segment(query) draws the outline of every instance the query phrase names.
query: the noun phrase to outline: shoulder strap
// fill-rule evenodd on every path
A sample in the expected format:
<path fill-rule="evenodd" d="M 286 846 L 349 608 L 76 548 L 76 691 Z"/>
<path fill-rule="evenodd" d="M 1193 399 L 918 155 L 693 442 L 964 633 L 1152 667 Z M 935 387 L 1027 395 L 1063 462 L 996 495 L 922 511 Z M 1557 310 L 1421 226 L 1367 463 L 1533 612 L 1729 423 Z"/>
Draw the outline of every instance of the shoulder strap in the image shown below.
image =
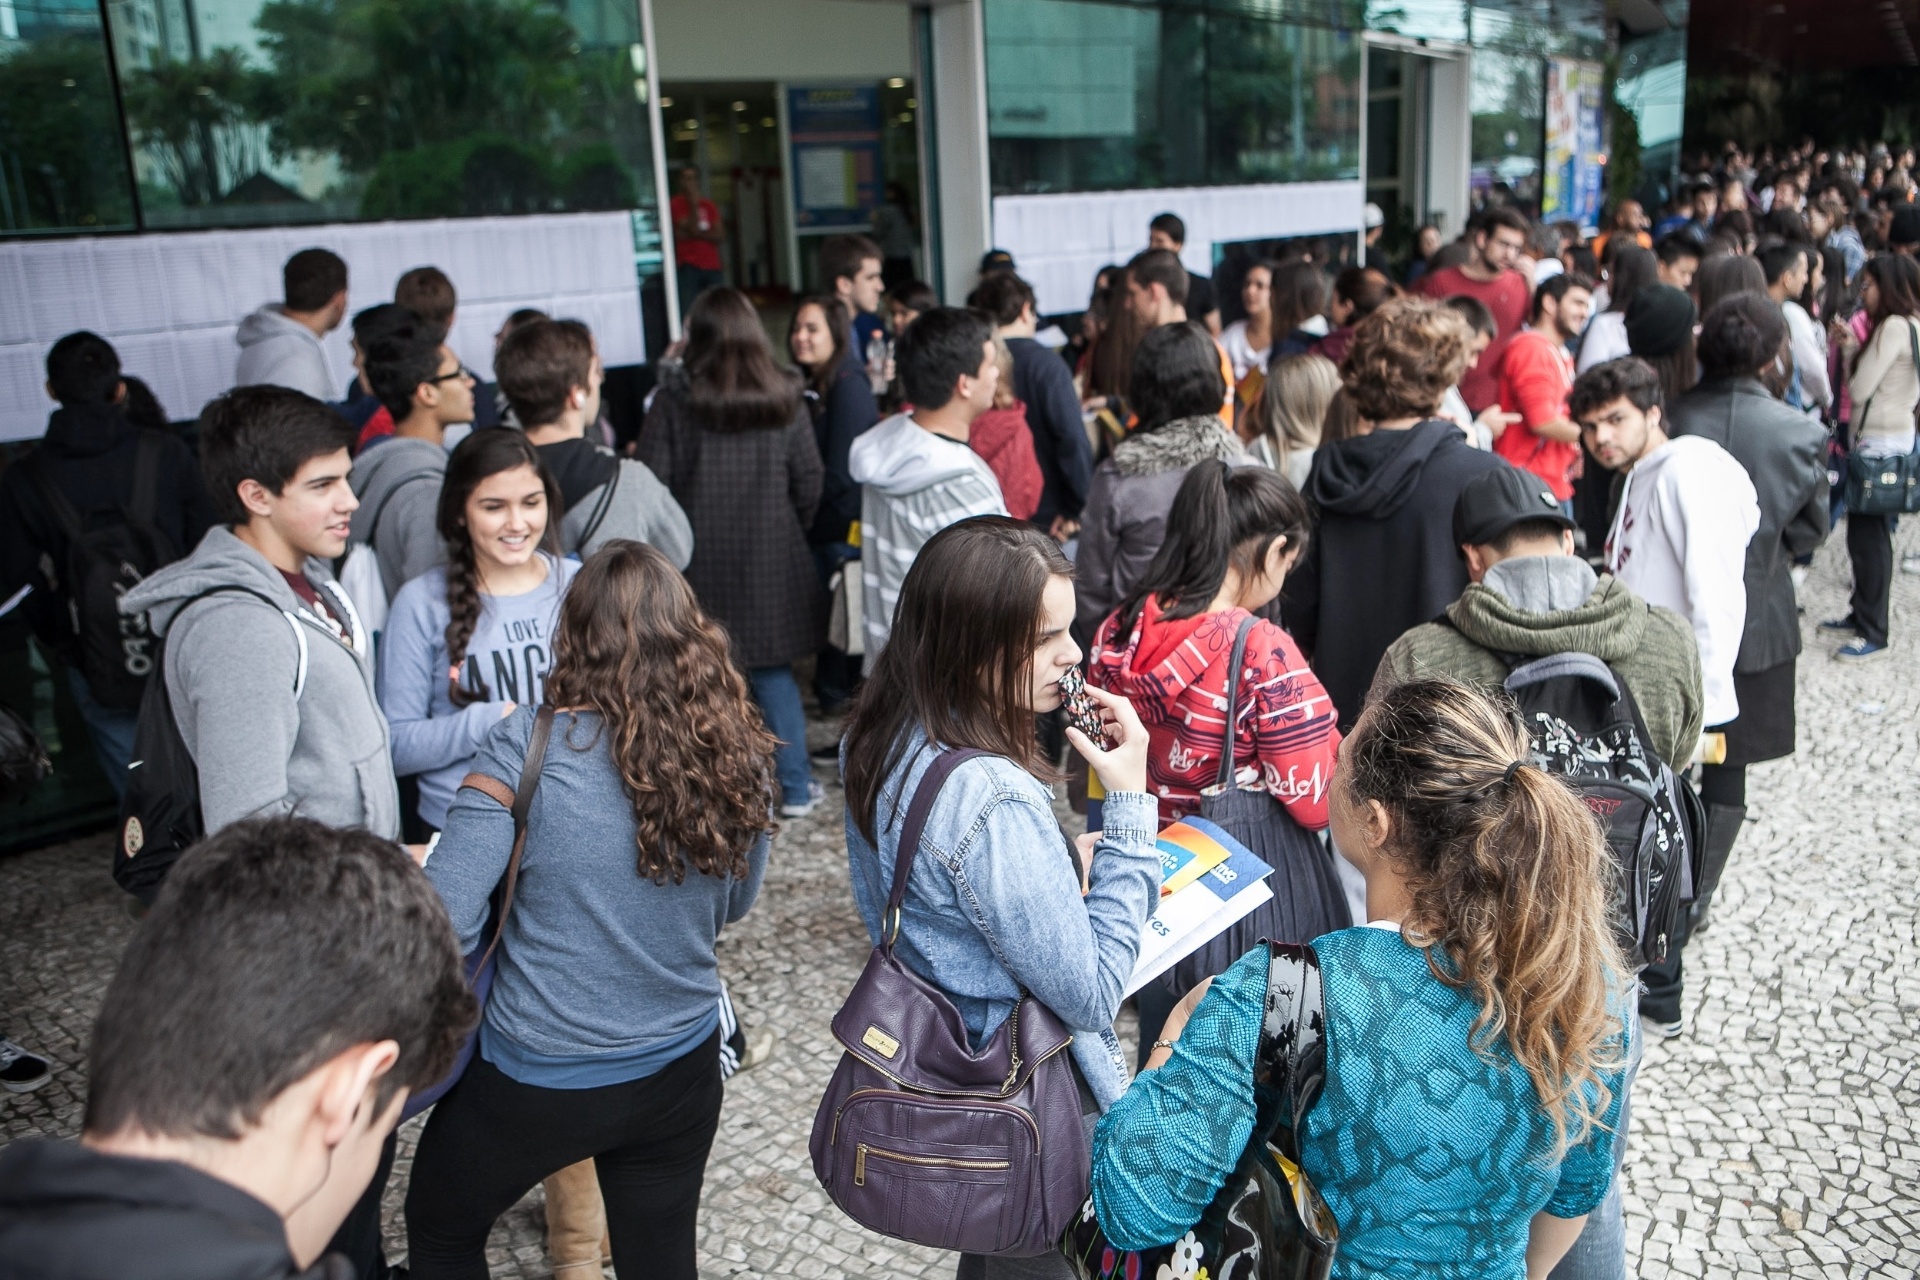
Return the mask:
<path fill-rule="evenodd" d="M 302 695 L 309 670 L 310 654 L 309 643 L 304 629 L 295 615 L 265 593 L 252 588 L 236 585 L 213 587 L 189 598 L 179 606 L 174 615 L 176 623 L 192 605 L 210 597 L 223 594 L 242 594 L 254 597 L 280 614 L 289 624 L 297 646 L 298 656 L 293 695 L 297 701 Z"/>
<path fill-rule="evenodd" d="M 158 502 L 158 474 L 163 440 L 154 432 L 145 429 L 136 431 L 136 449 L 130 498 L 126 513 L 150 533 L 153 529 Z"/>
<path fill-rule="evenodd" d="M 510 811 L 514 833 L 509 861 L 501 882 L 501 904 L 495 915 L 495 926 L 479 967 L 483 968 L 498 947 L 511 909 L 527 836 L 530 807 L 539 783 L 553 724 L 554 707 L 542 704 L 536 714 L 517 788 L 512 789 L 489 775 L 476 772 L 467 774 L 460 785 L 464 789 L 472 789 L 490 797 Z"/>
<path fill-rule="evenodd" d="M 945 749 L 929 765 L 916 788 L 908 809 L 897 849 L 893 880 L 886 910 L 882 923 L 882 948 L 890 957 L 899 933 L 901 912 L 911 871 L 931 808 L 946 780 L 958 766 L 973 758 L 990 754 L 978 749 Z"/>
<path fill-rule="evenodd" d="M 374 510 L 368 526 L 368 534 L 364 541 L 367 546 L 374 547 L 378 533 L 380 520 L 391 501 L 406 487 L 420 480 L 432 478 L 443 473 L 430 470 L 422 470 L 404 478 L 388 490 Z"/>
<path fill-rule="evenodd" d="M 1317 954 L 1311 944 L 1268 942 L 1269 966 L 1264 1016 L 1254 1078 L 1256 1093 L 1271 1109 L 1285 1104 L 1285 1116 L 1274 1112 L 1268 1141 L 1278 1142 L 1283 1128 L 1291 1149 L 1282 1150 L 1291 1159 L 1298 1162 L 1298 1128 L 1317 1098 L 1325 1078 L 1326 1014 L 1322 977 Z"/>
<path fill-rule="evenodd" d="M 586 548 L 608 514 L 614 494 L 621 476 L 620 461 L 616 459 L 614 471 L 608 480 L 601 488 L 601 495 L 597 501 L 581 534 L 577 549 L 584 556 Z"/>
<path fill-rule="evenodd" d="M 1226 711 L 1226 724 L 1220 766 L 1216 780 L 1216 788 L 1223 793 L 1232 787 L 1234 779 L 1235 736 L 1240 704 L 1239 692 L 1246 646 L 1249 635 L 1258 618 L 1250 613 L 1239 625 L 1232 649 L 1225 687 Z"/>

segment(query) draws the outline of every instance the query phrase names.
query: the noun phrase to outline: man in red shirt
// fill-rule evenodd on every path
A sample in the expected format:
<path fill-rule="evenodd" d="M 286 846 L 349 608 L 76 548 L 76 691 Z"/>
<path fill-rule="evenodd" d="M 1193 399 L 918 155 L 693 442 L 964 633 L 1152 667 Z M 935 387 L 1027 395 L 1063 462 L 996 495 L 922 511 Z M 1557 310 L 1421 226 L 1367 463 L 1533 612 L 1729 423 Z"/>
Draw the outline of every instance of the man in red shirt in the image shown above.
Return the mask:
<path fill-rule="evenodd" d="M 1514 266 L 1527 242 L 1530 229 L 1525 217 L 1510 207 L 1498 206 L 1482 211 L 1471 228 L 1474 255 L 1460 266 L 1440 269 L 1424 275 L 1415 287 L 1417 293 L 1438 301 L 1461 295 L 1473 297 L 1486 305 L 1495 318 L 1498 332 L 1491 350 L 1461 378 L 1460 391 L 1474 415 L 1493 405 L 1498 395 L 1492 370 L 1497 368 L 1504 345 L 1528 319 L 1529 283 Z"/>
<path fill-rule="evenodd" d="M 683 314 L 700 292 L 725 284 L 721 255 L 722 225 L 718 207 L 702 193 L 700 173 L 689 165 L 678 172 L 679 191 L 670 200 L 670 215 L 673 227 L 680 305 Z"/>
<path fill-rule="evenodd" d="M 1498 432 L 1493 451 L 1540 478 L 1571 519 L 1574 468 L 1580 457 L 1579 428 L 1568 412 L 1568 399 L 1576 370 L 1568 345 L 1583 329 L 1590 309 L 1592 285 L 1584 276 L 1564 273 L 1544 281 L 1535 292 L 1530 324 L 1509 341 L 1497 365 L 1497 401 L 1505 412 L 1519 415 L 1520 420 Z"/>

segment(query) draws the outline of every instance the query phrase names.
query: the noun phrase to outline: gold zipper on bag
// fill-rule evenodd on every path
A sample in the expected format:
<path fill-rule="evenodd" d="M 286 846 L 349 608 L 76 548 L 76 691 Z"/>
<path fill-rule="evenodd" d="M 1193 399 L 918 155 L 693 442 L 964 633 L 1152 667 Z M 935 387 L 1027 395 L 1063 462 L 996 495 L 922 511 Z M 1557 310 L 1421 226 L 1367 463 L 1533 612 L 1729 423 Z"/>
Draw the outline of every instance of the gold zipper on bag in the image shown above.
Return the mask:
<path fill-rule="evenodd" d="M 857 1145 L 853 1180 L 855 1186 L 864 1186 L 866 1182 L 866 1167 L 869 1154 L 876 1157 L 922 1167 L 993 1171 L 1009 1169 L 1011 1163 L 1006 1160 L 990 1160 L 919 1156 L 889 1151 L 862 1143 Z"/>
<path fill-rule="evenodd" d="M 836 1110 L 833 1124 L 830 1130 L 830 1145 L 837 1145 L 837 1134 L 840 1121 L 847 1108 L 865 1098 L 895 1099 L 902 1097 L 897 1091 L 875 1088 L 868 1088 L 856 1091 L 848 1096 Z M 1038 1125 L 1026 1111 L 1013 1105 L 982 1100 L 972 1100 L 967 1105 L 990 1109 L 1007 1114 L 1022 1121 L 1032 1134 L 1036 1156 L 1040 1153 L 1042 1140 Z"/>

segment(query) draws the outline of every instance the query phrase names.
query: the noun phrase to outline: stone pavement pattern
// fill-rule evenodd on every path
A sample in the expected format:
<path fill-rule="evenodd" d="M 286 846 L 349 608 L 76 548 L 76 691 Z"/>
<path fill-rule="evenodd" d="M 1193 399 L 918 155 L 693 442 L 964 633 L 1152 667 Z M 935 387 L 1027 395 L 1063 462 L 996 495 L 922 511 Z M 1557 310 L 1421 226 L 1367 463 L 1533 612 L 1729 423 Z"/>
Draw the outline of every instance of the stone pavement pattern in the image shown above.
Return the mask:
<path fill-rule="evenodd" d="M 1804 593 L 1808 646 L 1800 667 L 1800 753 L 1755 769 L 1750 778 L 1751 812 L 1707 932 L 1689 950 L 1688 1035 L 1651 1048 L 1639 1079 L 1626 1173 L 1630 1273 L 1646 1277 L 1911 1277 L 1920 1272 L 1920 1071 L 1920 942 L 1915 935 L 1920 819 L 1920 636 L 1920 576 L 1896 575 L 1893 657 L 1860 669 L 1832 664 L 1811 623 L 1844 612 L 1848 566 L 1837 540 L 1822 552 Z M 814 1106 L 837 1057 L 827 1025 L 869 950 L 847 888 L 838 789 L 814 818 L 784 824 L 757 908 L 723 938 L 720 960 L 746 1024 L 781 1036 L 773 1061 L 731 1082 L 706 1185 L 699 1251 L 705 1277 L 950 1276 L 952 1257 L 876 1237 L 854 1226 L 828 1203 L 813 1179 L 805 1146 Z M 80 1125 L 87 1030 L 132 924 L 104 869 L 108 843 L 101 836 L 0 861 L 0 1028 L 59 1062 L 57 1078 L 32 1095 L 0 1095 L 0 1143 L 28 1134 L 73 1135 Z M 490 1254 L 495 1277 L 546 1277 L 542 1199 L 537 1188 L 495 1228 Z M 404 1256 L 401 1204 L 417 1123 L 406 1131 L 387 1203 L 390 1248 Z M 1899 543 L 1920 552 L 1913 521 Z M 833 730 L 815 722 L 816 746 Z"/>

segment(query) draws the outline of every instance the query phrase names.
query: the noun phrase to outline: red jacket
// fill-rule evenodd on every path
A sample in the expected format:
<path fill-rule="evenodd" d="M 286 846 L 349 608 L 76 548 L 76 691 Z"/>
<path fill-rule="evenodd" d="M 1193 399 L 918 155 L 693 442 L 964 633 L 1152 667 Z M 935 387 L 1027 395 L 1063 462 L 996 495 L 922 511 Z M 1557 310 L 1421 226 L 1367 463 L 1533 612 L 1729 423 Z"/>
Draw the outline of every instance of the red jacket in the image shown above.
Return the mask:
<path fill-rule="evenodd" d="M 1568 417 L 1568 399 L 1574 378 L 1574 361 L 1563 345 L 1531 328 L 1513 336 L 1500 360 L 1497 384 L 1499 404 L 1504 411 L 1522 415 L 1522 421 L 1509 426 L 1494 442 L 1494 452 L 1546 482 L 1556 499 L 1564 502 L 1572 496 L 1574 468 L 1581 455 L 1578 443 L 1553 440 L 1538 434 L 1534 427 Z"/>
<path fill-rule="evenodd" d="M 1093 646 L 1088 682 L 1129 699 L 1149 731 L 1148 786 L 1158 799 L 1162 827 L 1198 811 L 1201 790 L 1216 783 L 1225 733 L 1227 670 L 1237 629 L 1248 612 L 1235 608 L 1184 619 L 1164 619 L 1156 600 L 1149 599 L 1130 636 L 1116 636 L 1118 612 L 1106 619 Z M 1233 753 L 1239 785 L 1273 794 L 1304 829 L 1318 831 L 1328 824 L 1327 794 L 1341 737 L 1331 699 L 1289 635 L 1264 619 L 1253 626 L 1246 645 Z"/>
<path fill-rule="evenodd" d="M 988 409 L 971 423 L 968 440 L 969 446 L 986 461 L 999 483 L 1007 513 L 1016 519 L 1029 520 L 1038 508 L 1044 485 L 1024 402 L 1017 399 L 1005 409 Z"/>

